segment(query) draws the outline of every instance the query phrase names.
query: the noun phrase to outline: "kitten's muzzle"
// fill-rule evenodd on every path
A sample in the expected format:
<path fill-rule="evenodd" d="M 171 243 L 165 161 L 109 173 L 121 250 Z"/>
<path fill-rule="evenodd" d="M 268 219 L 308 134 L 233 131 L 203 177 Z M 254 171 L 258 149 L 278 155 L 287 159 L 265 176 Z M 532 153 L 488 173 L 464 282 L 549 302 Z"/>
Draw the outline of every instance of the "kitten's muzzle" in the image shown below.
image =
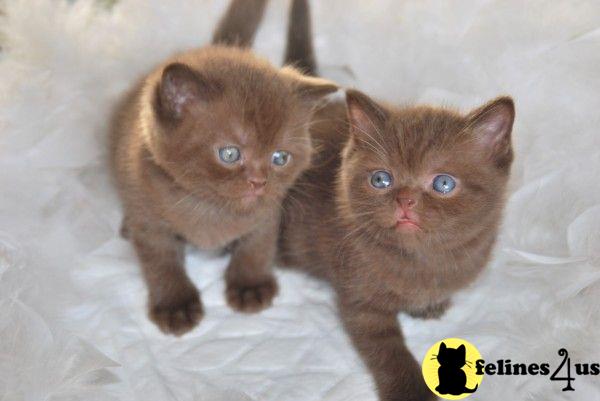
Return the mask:
<path fill-rule="evenodd" d="M 256 178 L 252 178 L 247 180 L 249 185 L 250 185 L 250 190 L 248 191 L 252 194 L 256 195 L 260 195 L 264 194 L 267 181 L 266 179 Z"/>
<path fill-rule="evenodd" d="M 400 231 L 409 231 L 420 230 L 419 219 L 418 214 L 413 209 L 417 204 L 418 201 L 416 196 L 409 191 L 401 191 L 398 195 L 396 199 L 398 205 L 395 212 L 396 222 L 396 229 Z"/>
<path fill-rule="evenodd" d="M 417 200 L 411 197 L 412 198 L 404 197 L 399 197 L 398 196 L 397 201 L 400 207 L 401 208 L 406 211 L 411 209 L 415 207 L 417 203 Z"/>
<path fill-rule="evenodd" d="M 252 202 L 257 200 L 257 199 L 265 194 L 267 181 L 266 179 L 252 177 L 247 179 L 248 187 L 243 193 L 242 197 L 245 202 Z"/>

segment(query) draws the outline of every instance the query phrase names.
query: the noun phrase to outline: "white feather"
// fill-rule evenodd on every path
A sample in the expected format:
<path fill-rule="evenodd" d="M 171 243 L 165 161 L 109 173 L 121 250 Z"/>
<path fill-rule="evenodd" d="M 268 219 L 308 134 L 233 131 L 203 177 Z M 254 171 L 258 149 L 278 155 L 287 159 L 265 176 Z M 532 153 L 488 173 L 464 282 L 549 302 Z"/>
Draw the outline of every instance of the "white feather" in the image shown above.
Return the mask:
<path fill-rule="evenodd" d="M 130 245 L 117 238 L 120 210 L 105 164 L 108 119 L 117 99 L 133 81 L 171 53 L 206 43 L 227 2 L 214 0 L 120 0 L 111 11 L 91 1 L 13 0 L 4 2 L 0 72 L 0 398 L 7 400 L 299 400 L 376 400 L 372 382 L 337 321 L 332 293 L 326 286 L 295 273 L 280 272 L 281 293 L 272 309 L 253 317 L 233 313 L 225 306 L 221 278 L 226 259 L 193 254 L 188 259 L 189 273 L 202 290 L 207 315 L 198 328 L 180 340 L 161 335 L 145 316 L 145 292 Z M 518 104 L 515 131 L 516 159 L 505 223 L 493 262 L 477 283 L 457 296 L 452 309 L 440 322 L 424 322 L 402 317 L 410 347 L 419 360 L 431 344 L 444 337 L 464 337 L 476 344 L 486 359 L 509 358 L 514 361 L 559 363 L 556 351 L 564 346 L 578 362 L 600 362 L 597 340 L 600 329 L 600 131 L 600 8 L 597 1 L 481 0 L 443 2 L 431 0 L 312 1 L 317 55 L 325 75 L 386 100 L 401 104 L 424 101 L 467 109 L 501 94 L 511 94 Z M 600 377 L 579 377 L 574 383 L 576 393 L 562 393 L 560 384 L 543 377 L 486 377 L 473 400 L 591 400 L 600 398 Z M 256 50 L 278 64 L 282 57 L 288 1 L 274 1 L 257 38 Z"/>

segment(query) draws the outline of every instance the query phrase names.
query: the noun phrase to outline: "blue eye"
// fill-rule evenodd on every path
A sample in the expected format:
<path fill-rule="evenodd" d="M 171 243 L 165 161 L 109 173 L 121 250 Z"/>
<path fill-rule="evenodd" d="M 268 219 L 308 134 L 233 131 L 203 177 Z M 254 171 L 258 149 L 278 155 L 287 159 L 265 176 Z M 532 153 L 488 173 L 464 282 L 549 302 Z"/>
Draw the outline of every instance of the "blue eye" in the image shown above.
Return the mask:
<path fill-rule="evenodd" d="M 392 179 L 391 174 L 386 171 L 376 171 L 371 175 L 371 179 L 370 180 L 371 184 L 374 188 L 381 189 L 388 188 L 392 183 Z"/>
<path fill-rule="evenodd" d="M 239 149 L 235 146 L 227 146 L 220 148 L 218 152 L 219 154 L 219 158 L 225 163 L 231 164 L 237 162 L 240 158 L 241 153 Z"/>
<path fill-rule="evenodd" d="M 272 163 L 278 166 L 282 166 L 286 165 L 291 157 L 291 156 L 288 152 L 280 150 L 276 151 L 272 154 Z"/>
<path fill-rule="evenodd" d="M 436 176 L 433 180 L 433 189 L 437 192 L 442 194 L 446 194 L 454 190 L 456 186 L 456 182 L 454 178 L 450 176 L 445 174 L 441 174 Z"/>

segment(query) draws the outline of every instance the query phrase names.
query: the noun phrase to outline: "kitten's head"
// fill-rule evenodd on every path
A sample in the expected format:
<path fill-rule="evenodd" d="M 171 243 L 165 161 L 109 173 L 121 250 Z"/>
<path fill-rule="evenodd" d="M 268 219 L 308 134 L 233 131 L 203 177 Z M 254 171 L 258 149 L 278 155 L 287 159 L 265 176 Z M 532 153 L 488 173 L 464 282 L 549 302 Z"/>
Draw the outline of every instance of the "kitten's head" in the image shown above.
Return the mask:
<path fill-rule="evenodd" d="M 156 75 L 148 97 L 151 106 L 147 111 L 147 120 L 152 121 L 148 141 L 153 158 L 180 186 L 221 206 L 242 212 L 252 210 L 259 206 L 272 204 L 282 197 L 298 175 L 308 167 L 312 148 L 308 131 L 312 110 L 322 97 L 338 89 L 328 81 L 303 76 L 290 68 L 276 69 L 266 62 L 252 56 L 249 52 L 231 48 L 211 48 L 179 59 L 161 69 Z"/>
<path fill-rule="evenodd" d="M 439 108 L 419 107 L 394 110 L 380 106 L 360 92 L 350 90 L 347 94 L 350 139 L 344 150 L 338 184 L 340 207 L 343 216 L 365 238 L 390 246 L 411 249 L 434 246 L 451 248 L 477 236 L 484 230 L 496 230 L 504 201 L 504 194 L 513 157 L 511 142 L 511 132 L 515 113 L 512 100 L 507 97 L 498 98 L 466 115 Z"/>
<path fill-rule="evenodd" d="M 437 359 L 441 366 L 459 369 L 463 367 L 466 363 L 466 348 L 464 344 L 462 344 L 457 348 L 451 348 L 447 347 L 443 341 L 440 345 L 438 352 Z"/>

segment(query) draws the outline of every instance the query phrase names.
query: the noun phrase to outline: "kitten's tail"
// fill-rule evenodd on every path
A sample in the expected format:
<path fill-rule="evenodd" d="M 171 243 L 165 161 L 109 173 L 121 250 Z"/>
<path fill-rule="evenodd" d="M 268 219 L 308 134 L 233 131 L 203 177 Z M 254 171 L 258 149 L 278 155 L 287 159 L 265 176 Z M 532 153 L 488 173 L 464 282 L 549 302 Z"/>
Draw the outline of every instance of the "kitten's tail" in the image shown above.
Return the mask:
<path fill-rule="evenodd" d="M 311 26 L 310 13 L 310 8 L 307 0 L 292 0 L 292 4 L 289 15 L 289 24 L 288 28 L 286 50 L 284 63 L 292 65 L 307 75 L 317 76 L 317 68 L 313 50 Z"/>
<path fill-rule="evenodd" d="M 213 34 L 212 43 L 240 47 L 250 47 L 253 43 L 256 32 L 262 20 L 266 6 L 268 0 L 232 0 L 225 14 Z"/>
<path fill-rule="evenodd" d="M 476 384 L 476 386 L 472 389 L 468 389 L 470 388 L 465 387 L 463 391 L 463 395 L 465 393 L 474 393 L 478 388 L 478 384 Z"/>

